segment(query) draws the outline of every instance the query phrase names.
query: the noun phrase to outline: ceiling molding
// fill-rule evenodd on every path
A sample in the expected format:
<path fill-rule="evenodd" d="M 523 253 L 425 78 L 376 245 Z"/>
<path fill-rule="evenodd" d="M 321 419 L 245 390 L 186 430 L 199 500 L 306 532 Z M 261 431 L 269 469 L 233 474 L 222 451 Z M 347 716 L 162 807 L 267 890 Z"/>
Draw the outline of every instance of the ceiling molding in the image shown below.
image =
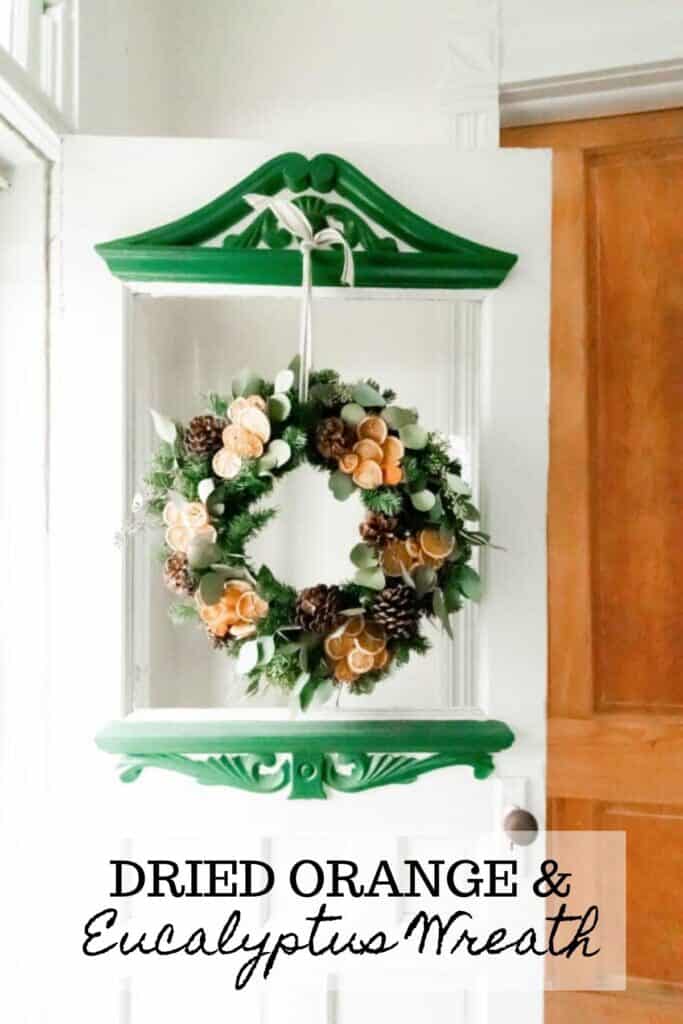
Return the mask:
<path fill-rule="evenodd" d="M 500 94 L 501 125 L 508 127 L 648 111 L 683 106 L 683 60 L 671 60 L 574 74 L 501 84 Z"/>

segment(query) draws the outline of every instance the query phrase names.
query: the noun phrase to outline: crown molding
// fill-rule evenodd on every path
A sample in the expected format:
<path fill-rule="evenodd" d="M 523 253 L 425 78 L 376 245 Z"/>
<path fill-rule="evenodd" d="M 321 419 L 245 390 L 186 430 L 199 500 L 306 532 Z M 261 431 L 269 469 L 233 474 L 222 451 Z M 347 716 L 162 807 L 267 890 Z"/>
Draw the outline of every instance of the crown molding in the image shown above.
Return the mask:
<path fill-rule="evenodd" d="M 683 106 L 683 59 L 626 66 L 569 75 L 556 76 L 501 84 L 499 99 L 502 126 L 509 127 L 649 111 Z"/>

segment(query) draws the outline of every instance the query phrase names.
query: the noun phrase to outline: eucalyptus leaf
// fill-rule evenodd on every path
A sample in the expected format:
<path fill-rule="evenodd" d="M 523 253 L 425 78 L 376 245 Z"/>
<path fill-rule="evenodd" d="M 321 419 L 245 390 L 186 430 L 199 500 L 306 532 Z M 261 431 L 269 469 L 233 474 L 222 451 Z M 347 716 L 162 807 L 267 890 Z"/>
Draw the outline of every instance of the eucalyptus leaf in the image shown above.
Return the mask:
<path fill-rule="evenodd" d="M 336 692 L 336 688 L 330 679 L 324 679 L 317 686 L 314 693 L 314 704 L 325 704 Z"/>
<path fill-rule="evenodd" d="M 378 591 L 384 589 L 386 582 L 384 572 L 379 568 L 365 568 L 357 571 L 354 577 L 354 581 L 357 585 Z"/>
<path fill-rule="evenodd" d="M 386 403 L 381 394 L 373 387 L 365 383 L 359 383 L 352 388 L 352 395 L 354 402 L 364 407 L 384 407 Z"/>
<path fill-rule="evenodd" d="M 406 586 L 412 589 L 416 589 L 416 585 L 412 575 L 406 567 L 401 563 L 400 564 L 401 575 Z"/>
<path fill-rule="evenodd" d="M 418 597 L 421 598 L 426 594 L 434 590 L 437 584 L 437 575 L 435 570 L 430 566 L 419 566 L 415 572 L 415 585 Z"/>
<path fill-rule="evenodd" d="M 286 464 L 291 459 L 291 447 L 287 442 L 281 439 L 276 439 L 271 442 L 267 451 L 266 456 L 274 456 L 276 460 L 276 466 L 280 467 Z"/>
<path fill-rule="evenodd" d="M 395 405 L 385 407 L 381 414 L 382 417 L 391 429 L 398 430 L 402 427 L 416 423 L 418 418 L 416 410 L 402 408 Z"/>
<path fill-rule="evenodd" d="M 357 403 L 348 403 L 342 407 L 340 415 L 344 422 L 352 426 L 357 426 L 367 415 L 365 408 Z"/>
<path fill-rule="evenodd" d="M 275 641 L 273 635 L 267 635 L 258 639 L 259 658 L 258 663 L 261 667 L 267 665 L 272 659 L 275 653 Z"/>
<path fill-rule="evenodd" d="M 248 396 L 259 392 L 263 382 L 261 378 L 248 368 L 243 368 L 235 377 L 232 382 L 233 397 Z"/>
<path fill-rule="evenodd" d="M 446 478 L 449 489 L 455 493 L 465 495 L 469 495 L 471 491 L 470 485 L 463 480 L 460 476 L 454 473 L 447 473 Z"/>
<path fill-rule="evenodd" d="M 299 694 L 310 678 L 310 673 L 303 671 L 296 680 L 290 692 L 290 706 L 299 707 Z"/>
<path fill-rule="evenodd" d="M 259 475 L 261 476 L 269 474 L 278 464 L 277 452 L 272 452 L 269 446 L 269 450 L 258 460 L 256 468 Z"/>
<path fill-rule="evenodd" d="M 277 392 L 268 399 L 267 407 L 269 418 L 275 423 L 283 422 L 287 420 L 291 412 L 291 402 L 287 394 Z"/>
<path fill-rule="evenodd" d="M 199 590 L 200 596 L 203 602 L 208 605 L 216 604 L 221 598 L 223 594 L 226 576 L 221 573 L 210 571 L 202 576 L 199 585 Z"/>
<path fill-rule="evenodd" d="M 220 556 L 220 550 L 216 544 L 208 540 L 208 538 L 199 536 L 192 539 L 188 546 L 187 554 L 188 562 L 191 568 L 197 570 L 204 570 L 209 568 Z"/>
<path fill-rule="evenodd" d="M 433 506 L 429 512 L 429 520 L 433 523 L 439 523 L 443 516 L 444 511 L 440 495 L 438 493 L 435 497 L 435 501 Z"/>
<path fill-rule="evenodd" d="M 200 481 L 197 487 L 198 496 L 200 501 L 206 503 L 209 497 L 215 489 L 215 483 L 213 479 L 209 477 Z"/>
<path fill-rule="evenodd" d="M 345 617 L 354 617 L 365 613 L 365 608 L 361 606 L 353 608 L 345 609 L 340 612 L 341 615 Z"/>
<path fill-rule="evenodd" d="M 312 676 L 303 686 L 299 694 L 299 703 L 302 711 L 306 711 L 310 705 L 317 689 L 320 683 L 320 680 Z"/>
<path fill-rule="evenodd" d="M 259 642 L 255 640 L 251 640 L 243 643 L 240 647 L 236 663 L 236 670 L 241 675 L 246 675 L 258 666 L 260 654 L 259 647 Z"/>
<path fill-rule="evenodd" d="M 470 565 L 464 565 L 460 567 L 458 575 L 458 584 L 463 595 L 474 601 L 478 601 L 482 597 L 483 587 L 482 582 L 478 573 Z"/>
<path fill-rule="evenodd" d="M 342 501 L 347 500 L 354 490 L 355 486 L 351 476 L 338 470 L 330 475 L 328 486 L 337 500 Z"/>
<path fill-rule="evenodd" d="M 445 600 L 443 593 L 441 589 L 436 589 L 433 594 L 432 605 L 434 612 L 439 619 L 444 629 L 450 638 L 453 639 L 453 635 Z"/>
<path fill-rule="evenodd" d="M 177 429 L 175 424 L 172 420 L 153 409 L 150 410 L 155 430 L 160 439 L 172 445 L 175 443 L 177 436 Z"/>
<path fill-rule="evenodd" d="M 376 567 L 378 563 L 378 559 L 374 550 L 370 545 L 360 542 L 353 547 L 350 554 L 350 558 L 352 562 L 357 568 L 362 569 L 372 568 Z"/>
<path fill-rule="evenodd" d="M 434 507 L 436 499 L 434 493 L 426 489 L 411 494 L 410 497 L 413 507 L 420 512 L 428 512 Z"/>
<path fill-rule="evenodd" d="M 283 394 L 289 391 L 295 384 L 295 372 L 290 368 L 279 371 L 274 380 L 274 392 Z"/>
<path fill-rule="evenodd" d="M 474 522 L 478 521 L 480 518 L 480 513 L 477 507 L 470 502 L 466 502 L 463 507 L 463 510 L 467 521 Z"/>
<path fill-rule="evenodd" d="M 426 446 L 428 439 L 428 432 L 417 423 L 403 425 L 399 430 L 399 436 L 406 448 L 413 450 L 421 450 Z"/>

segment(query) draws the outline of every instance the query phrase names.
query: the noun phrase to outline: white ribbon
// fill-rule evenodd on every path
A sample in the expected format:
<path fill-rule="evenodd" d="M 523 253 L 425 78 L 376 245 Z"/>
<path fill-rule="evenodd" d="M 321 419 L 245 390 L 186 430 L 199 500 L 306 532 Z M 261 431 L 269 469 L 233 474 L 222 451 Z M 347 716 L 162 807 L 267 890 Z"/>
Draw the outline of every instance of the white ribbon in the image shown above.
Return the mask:
<path fill-rule="evenodd" d="M 312 363 L 312 263 L 311 254 L 314 249 L 325 249 L 334 244 L 342 244 L 344 254 L 341 283 L 350 286 L 354 285 L 354 262 L 352 249 L 345 237 L 338 222 L 328 217 L 328 226 L 315 233 L 306 215 L 292 201 L 255 194 L 245 194 L 244 199 L 258 214 L 269 209 L 282 227 L 299 240 L 299 247 L 302 254 L 302 303 L 300 327 L 300 346 L 299 399 L 306 402 L 308 395 L 308 384 Z"/>

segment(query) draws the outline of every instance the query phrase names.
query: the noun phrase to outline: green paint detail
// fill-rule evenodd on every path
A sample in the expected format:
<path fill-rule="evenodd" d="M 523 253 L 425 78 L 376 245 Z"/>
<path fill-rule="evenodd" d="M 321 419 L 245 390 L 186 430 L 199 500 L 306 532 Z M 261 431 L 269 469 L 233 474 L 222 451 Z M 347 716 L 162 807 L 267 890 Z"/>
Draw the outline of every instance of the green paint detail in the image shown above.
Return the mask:
<path fill-rule="evenodd" d="M 222 246 L 204 246 L 254 213 L 242 196 L 251 192 L 274 195 L 285 188 L 298 193 L 308 189 L 324 194 L 334 189 L 339 198 L 353 204 L 354 209 L 336 200 L 329 202 L 320 195 L 298 195 L 295 200 L 317 227 L 324 225 L 328 216 L 341 222 L 350 244 L 363 250 L 354 252 L 355 287 L 432 288 L 493 288 L 501 283 L 517 260 L 517 255 L 477 244 L 430 223 L 391 197 L 351 164 L 335 155 L 321 154 L 310 160 L 300 154 L 287 152 L 267 162 L 221 196 L 187 216 L 150 231 L 96 245 L 96 251 L 103 257 L 112 273 L 123 280 L 192 282 L 298 286 L 301 282 L 301 256 L 297 248 L 287 249 L 292 237 L 278 225 L 270 211 L 256 216 L 240 231 L 226 236 Z M 313 284 L 321 286 L 339 286 L 342 263 L 342 251 L 338 248 L 313 254 Z M 369 225 L 366 217 L 394 237 L 382 237 Z M 396 238 L 417 251 L 399 252 Z"/>
<path fill-rule="evenodd" d="M 124 755 L 120 776 L 125 783 L 135 781 L 146 767 L 157 767 L 187 775 L 206 785 L 222 785 L 260 793 L 272 793 L 291 785 L 290 799 L 318 799 L 326 797 L 326 788 L 349 794 L 391 784 L 409 784 L 425 773 L 449 766 L 471 766 L 476 779 L 486 779 L 494 770 L 493 754 L 509 747 L 515 738 L 506 724 L 493 720 L 438 720 L 274 723 L 266 721 L 189 723 L 140 723 L 123 720 L 106 727 L 95 740 L 103 751 Z M 187 755 L 208 755 L 201 759 Z M 276 756 L 289 754 L 292 760 Z"/>

